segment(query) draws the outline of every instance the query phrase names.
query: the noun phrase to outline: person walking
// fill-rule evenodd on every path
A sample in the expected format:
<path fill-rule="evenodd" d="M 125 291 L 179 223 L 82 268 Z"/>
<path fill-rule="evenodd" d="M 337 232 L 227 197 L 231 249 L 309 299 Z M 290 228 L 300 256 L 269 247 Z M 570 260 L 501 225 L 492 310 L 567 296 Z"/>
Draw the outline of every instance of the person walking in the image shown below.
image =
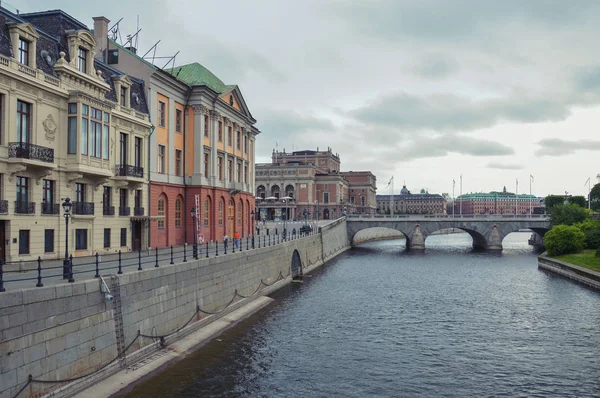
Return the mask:
<path fill-rule="evenodd" d="M 225 233 L 223 238 L 224 248 L 227 249 L 228 243 L 228 237 L 226 233 Z"/>
<path fill-rule="evenodd" d="M 236 249 L 239 248 L 240 233 L 236 231 L 234 234 L 234 245 Z"/>

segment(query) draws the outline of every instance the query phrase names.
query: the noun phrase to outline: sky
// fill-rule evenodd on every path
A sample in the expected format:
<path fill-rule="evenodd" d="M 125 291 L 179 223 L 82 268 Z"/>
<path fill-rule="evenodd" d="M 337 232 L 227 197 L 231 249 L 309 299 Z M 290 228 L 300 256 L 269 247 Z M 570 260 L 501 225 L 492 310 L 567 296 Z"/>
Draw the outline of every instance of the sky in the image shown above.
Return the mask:
<path fill-rule="evenodd" d="M 91 2 L 78 0 L 11 0 L 9 5 L 25 13 L 59 8 L 92 27 L 94 16 L 105 16 L 114 23 L 123 18 L 119 28 L 123 37 L 135 33 L 139 17 L 139 52 L 143 54 L 160 39 L 156 56 L 171 56 L 177 52 L 176 65 L 199 62 L 228 84 L 238 84 L 261 133 L 256 144 L 256 162 L 269 162 L 274 148 L 287 151 L 330 148 L 341 157 L 342 170 L 370 170 L 377 176 L 378 194 L 390 194 L 389 181 L 394 176 L 394 190 L 397 194 L 404 183 L 414 192 L 423 188 L 432 193 L 460 194 L 460 175 L 463 193 L 506 189 L 536 195 L 561 194 L 588 195 L 587 178 L 594 185 L 600 172 L 600 52 L 596 43 L 600 33 L 600 1 L 594 0 L 356 0 L 219 0 L 140 0 Z M 166 60 L 155 62 L 162 67 Z"/>

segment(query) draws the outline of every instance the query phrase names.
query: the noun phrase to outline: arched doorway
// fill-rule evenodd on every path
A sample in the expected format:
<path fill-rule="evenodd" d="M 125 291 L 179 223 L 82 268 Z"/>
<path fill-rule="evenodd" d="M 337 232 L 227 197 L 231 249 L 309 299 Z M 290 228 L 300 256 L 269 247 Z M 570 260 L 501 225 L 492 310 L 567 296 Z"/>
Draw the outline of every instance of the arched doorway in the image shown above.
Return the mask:
<path fill-rule="evenodd" d="M 292 253 L 291 270 L 292 279 L 296 278 L 298 276 L 302 275 L 302 264 L 300 256 L 297 250 L 294 250 L 293 255 Z"/>
<path fill-rule="evenodd" d="M 228 204 L 227 213 L 227 230 L 226 232 L 230 238 L 232 238 L 235 232 L 235 205 L 233 199 L 230 199 Z"/>
<path fill-rule="evenodd" d="M 327 220 L 328 218 L 329 220 L 329 209 L 324 209 L 323 214 L 323 219 Z"/>

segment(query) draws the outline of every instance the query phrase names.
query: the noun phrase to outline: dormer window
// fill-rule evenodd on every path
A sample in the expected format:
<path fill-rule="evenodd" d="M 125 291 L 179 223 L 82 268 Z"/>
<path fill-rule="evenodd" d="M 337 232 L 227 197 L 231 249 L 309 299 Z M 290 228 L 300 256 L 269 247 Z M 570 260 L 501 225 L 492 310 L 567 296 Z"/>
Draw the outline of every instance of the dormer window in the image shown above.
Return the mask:
<path fill-rule="evenodd" d="M 120 90 L 120 105 L 122 106 L 126 106 L 127 102 L 126 100 L 127 96 L 127 91 L 129 90 L 125 87 L 121 87 Z"/>
<path fill-rule="evenodd" d="M 18 59 L 20 63 L 29 66 L 30 42 L 22 38 L 19 38 Z"/>
<path fill-rule="evenodd" d="M 80 72 L 87 73 L 87 66 L 88 50 L 85 49 L 80 47 L 78 51 L 77 67 Z"/>

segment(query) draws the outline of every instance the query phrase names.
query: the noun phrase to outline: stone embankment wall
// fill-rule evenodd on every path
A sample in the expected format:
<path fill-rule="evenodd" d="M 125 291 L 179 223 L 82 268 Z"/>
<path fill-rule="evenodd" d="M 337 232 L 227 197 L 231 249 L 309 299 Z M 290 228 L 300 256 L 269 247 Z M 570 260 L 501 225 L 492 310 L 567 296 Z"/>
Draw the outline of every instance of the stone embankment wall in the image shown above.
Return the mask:
<path fill-rule="evenodd" d="M 321 233 L 272 246 L 178 264 L 119 275 L 102 276 L 115 300 L 107 302 L 99 280 L 93 280 L 0 293 L 0 397 L 32 397 L 53 391 L 59 396 L 67 396 L 155 351 L 163 343 L 167 344 L 250 302 L 255 298 L 268 293 L 290 281 L 292 256 L 297 249 L 300 256 L 304 272 L 308 272 L 348 248 L 345 220 L 339 220 L 321 228 Z M 91 374 L 73 383 L 45 384 L 35 380 L 64 380 Z M 34 381 L 28 384 L 30 374 Z"/>
<path fill-rule="evenodd" d="M 538 257 L 538 267 L 545 270 L 558 274 L 584 284 L 597 289 L 600 289 L 600 273 L 592 270 L 547 257 L 545 253 Z"/>

